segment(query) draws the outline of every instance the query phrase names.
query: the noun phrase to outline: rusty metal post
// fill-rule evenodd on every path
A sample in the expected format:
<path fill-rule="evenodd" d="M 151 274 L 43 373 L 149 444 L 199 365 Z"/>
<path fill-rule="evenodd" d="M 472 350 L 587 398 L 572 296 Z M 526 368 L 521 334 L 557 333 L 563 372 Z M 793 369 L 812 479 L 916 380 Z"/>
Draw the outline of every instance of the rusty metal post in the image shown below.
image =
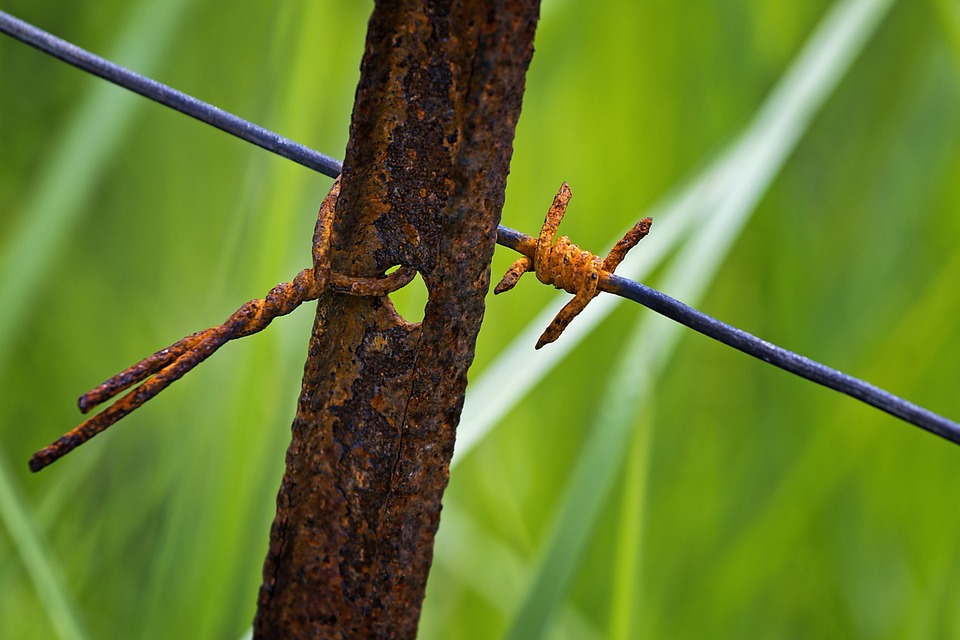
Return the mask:
<path fill-rule="evenodd" d="M 320 298 L 269 548 L 254 627 L 256 638 L 409 638 L 415 637 L 464 393 L 489 283 L 489 269 L 538 14 L 538 0 L 488 1 L 378 0 L 369 24 L 334 226 L 331 268 L 350 276 L 377 277 L 396 264 L 415 267 L 430 293 L 422 323 L 411 325 L 398 316 L 387 297 L 355 297 L 327 291 Z"/>

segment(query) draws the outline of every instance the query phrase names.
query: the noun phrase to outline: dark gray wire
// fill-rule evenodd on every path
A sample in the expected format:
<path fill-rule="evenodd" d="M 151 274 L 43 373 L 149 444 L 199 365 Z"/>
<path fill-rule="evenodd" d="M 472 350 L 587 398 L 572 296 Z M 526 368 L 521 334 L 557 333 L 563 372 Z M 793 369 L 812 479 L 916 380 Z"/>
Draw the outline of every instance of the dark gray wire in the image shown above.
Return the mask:
<path fill-rule="evenodd" d="M 960 425 L 875 386 L 805 357 L 772 344 L 702 313 L 665 294 L 633 281 L 614 275 L 609 280 L 610 292 L 641 304 L 660 314 L 733 348 L 809 380 L 845 394 L 960 445 Z M 0 31 L 97 76 L 142 95 L 330 177 L 339 175 L 342 165 L 336 160 L 176 90 L 112 63 L 0 11 Z M 501 225 L 498 229 L 498 244 L 515 249 L 526 235 Z"/>
<path fill-rule="evenodd" d="M 641 304 L 658 313 L 735 349 L 811 381 L 843 393 L 955 443 L 960 445 L 960 425 L 948 419 L 912 403 L 871 384 L 798 354 L 770 343 L 742 330 L 722 322 L 691 307 L 661 292 L 634 281 L 614 275 L 609 278 L 610 292 Z"/>
<path fill-rule="evenodd" d="M 184 93 L 106 60 L 8 14 L 0 10 L 0 31 L 83 70 L 233 135 L 330 177 L 336 177 L 341 172 L 341 162 Z"/>

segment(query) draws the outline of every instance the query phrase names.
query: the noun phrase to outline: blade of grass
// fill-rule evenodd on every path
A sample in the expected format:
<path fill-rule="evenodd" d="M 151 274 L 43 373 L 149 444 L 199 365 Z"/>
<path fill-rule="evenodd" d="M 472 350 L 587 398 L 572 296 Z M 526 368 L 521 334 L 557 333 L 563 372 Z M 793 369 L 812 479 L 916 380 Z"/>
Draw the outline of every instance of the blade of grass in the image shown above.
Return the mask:
<path fill-rule="evenodd" d="M 931 0 L 936 8 L 940 23 L 950 43 L 953 53 L 953 59 L 955 64 L 960 68 L 960 5 L 950 0 Z"/>
<path fill-rule="evenodd" d="M 529 574 L 530 568 L 519 553 L 502 543 L 499 538 L 484 533 L 481 526 L 465 511 L 455 505 L 444 506 L 444 524 L 437 536 L 437 566 L 455 576 L 458 583 L 466 586 L 481 596 L 505 619 L 509 619 L 522 592 L 525 576 Z M 559 614 L 565 637 L 583 640 L 603 637 L 574 607 L 566 607 Z M 497 566 L 496 577 L 483 569 L 488 566 Z M 500 635 L 497 629 L 483 629 L 477 631 Z M 424 620 L 421 626 L 421 632 L 430 625 L 431 620 Z M 441 596 L 432 594 L 428 585 L 428 599 Z M 431 615 L 435 609 L 429 609 L 426 614 Z"/>
<path fill-rule="evenodd" d="M 704 598 L 699 589 L 721 589 L 731 600 L 727 606 L 738 606 L 737 598 L 747 590 L 736 589 L 739 583 L 762 584 L 781 571 L 793 559 L 790 550 L 798 547 L 797 540 L 804 534 L 806 522 L 822 516 L 824 506 L 844 479 L 855 473 L 862 458 L 876 454 L 876 446 L 865 442 L 843 448 L 848 453 L 827 466 L 822 462 L 838 445 L 835 432 L 823 429 L 816 431 L 786 475 L 771 492 L 765 507 L 758 509 L 755 517 L 737 534 L 732 536 L 733 544 L 718 554 L 715 562 L 697 583 L 700 587 L 689 594 L 690 599 Z M 901 370 L 898 376 L 905 385 L 916 375 L 928 369 L 925 363 L 935 355 L 927 337 L 949 331 L 955 317 L 952 309 L 957 272 L 960 268 L 959 248 L 931 282 L 921 298 L 913 302 L 908 313 L 892 328 L 884 334 L 884 340 L 898 345 L 911 354 L 911 367 Z M 856 405 L 844 404 L 842 410 L 850 413 L 850 417 L 837 422 L 855 423 L 863 418 L 855 418 Z M 886 357 L 884 349 L 876 349 L 873 363 L 866 363 L 865 369 L 870 370 Z M 750 562 L 759 547 L 767 549 L 762 563 Z M 773 547 L 762 542 L 776 536 L 777 544 Z"/>
<path fill-rule="evenodd" d="M 87 204 L 103 172 L 131 124 L 135 111 L 144 103 L 138 97 L 90 78 L 91 91 L 72 117 L 63 135 L 40 174 L 31 199 L 19 216 L 20 222 L 8 237 L 0 255 L 0 296 L 4 300 L 5 312 L 0 319 L 0 373 L 4 370 L 24 327 L 24 320 L 37 302 L 39 283 L 49 276 L 71 231 L 88 210 Z M 11 534 L 16 550 L 33 581 L 53 625 L 64 638 L 84 637 L 54 557 L 40 542 L 40 525 L 11 480 L 14 476 L 5 459 L 0 459 L 0 517 Z M 162 57 L 187 7 L 185 0 L 166 3 L 143 3 L 125 27 L 111 57 L 149 73 Z"/>
<path fill-rule="evenodd" d="M 635 426 L 624 478 L 624 491 L 620 511 L 620 525 L 617 531 L 612 603 L 607 636 L 612 640 L 628 640 L 641 637 L 642 607 L 642 550 L 644 546 L 644 521 L 646 513 L 648 469 L 650 459 L 652 428 L 648 419 Z M 648 406 L 647 416 L 651 413 Z"/>
<path fill-rule="evenodd" d="M 831 9 L 736 146 L 739 173 L 710 219 L 685 246 L 665 278 L 663 290 L 696 305 L 749 216 L 816 113 L 846 71 L 890 5 L 890 0 L 849 0 Z M 639 324 L 623 353 L 599 406 L 597 421 L 570 478 L 548 538 L 539 568 L 511 629 L 509 638 L 534 638 L 543 636 L 583 557 L 591 533 L 622 466 L 637 407 L 642 405 L 649 391 L 649 381 L 657 379 L 682 334 L 679 326 L 651 316 Z"/>
<path fill-rule="evenodd" d="M 3 515 L 4 522 L 15 547 L 46 611 L 51 625 L 59 637 L 65 639 L 81 639 L 87 637 L 58 567 L 41 531 L 17 488 L 7 468 L 7 460 L 0 456 L 0 511 Z"/>
<path fill-rule="evenodd" d="M 70 122 L 41 172 L 30 201 L 19 215 L 19 224 L 9 235 L 0 255 L 0 295 L 8 309 L 0 318 L 0 371 L 6 369 L 12 346 L 18 342 L 24 319 L 35 303 L 39 283 L 50 274 L 61 248 L 70 238 L 70 232 L 88 210 L 87 204 L 104 170 L 129 129 L 134 115 L 145 103 L 140 97 L 90 77 L 91 92 L 73 113 Z M 166 3 L 144 3 L 125 29 L 118 44 L 109 57 L 150 74 L 169 43 L 187 5 L 185 0 Z"/>

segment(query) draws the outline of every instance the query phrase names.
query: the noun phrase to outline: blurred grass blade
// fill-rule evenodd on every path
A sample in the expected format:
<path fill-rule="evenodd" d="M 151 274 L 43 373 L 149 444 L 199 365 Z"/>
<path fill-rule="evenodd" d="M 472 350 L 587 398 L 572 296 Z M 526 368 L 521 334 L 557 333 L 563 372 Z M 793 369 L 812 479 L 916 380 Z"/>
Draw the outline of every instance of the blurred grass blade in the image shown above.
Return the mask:
<path fill-rule="evenodd" d="M 822 516 L 826 505 L 846 478 L 858 473 L 858 462 L 889 445 L 864 442 L 845 448 L 846 455 L 837 456 L 834 464 L 824 465 L 823 460 L 837 449 L 836 432 L 820 428 L 799 452 L 789 471 L 770 492 L 768 500 L 756 510 L 756 514 L 731 540 L 731 545 L 716 554 L 712 566 L 705 568 L 703 578 L 689 596 L 694 600 L 704 597 L 699 591 L 706 585 L 724 590 L 736 606 L 742 593 L 736 586 L 740 584 L 762 585 L 767 582 L 795 558 L 789 551 L 799 545 L 808 522 Z M 899 321 L 883 337 L 911 354 L 911 367 L 898 369 L 898 379 L 905 384 L 920 385 L 915 380 L 929 370 L 928 362 L 935 359 L 937 348 L 927 338 L 950 331 L 955 322 L 954 298 L 950 293 L 956 289 L 956 277 L 960 270 L 960 247 L 940 270 Z M 777 539 L 776 548 L 765 554 L 763 563 L 750 562 L 763 540 Z M 875 350 L 863 367 L 867 370 L 881 367 L 887 357 L 883 350 Z M 843 422 L 852 423 L 863 420 L 855 417 L 858 407 L 846 402 L 841 410 L 848 414 Z"/>
<path fill-rule="evenodd" d="M 617 528 L 612 590 L 611 607 L 607 637 L 611 640 L 630 640 L 641 636 L 643 585 L 642 579 L 643 574 L 642 553 L 645 537 L 644 521 L 647 510 L 647 486 L 650 458 L 652 427 L 649 418 L 635 423 L 624 475 L 619 524 Z M 645 416 L 653 414 L 649 396 Z"/>
<path fill-rule="evenodd" d="M 960 4 L 953 0 L 933 0 L 939 16 L 942 27 L 950 43 L 953 52 L 954 64 L 960 67 Z"/>
<path fill-rule="evenodd" d="M 44 537 L 24 503 L 10 476 L 5 458 L 0 457 L 0 511 L 4 516 L 4 523 L 43 604 L 48 615 L 51 625 L 59 637 L 65 639 L 81 639 L 86 637 L 71 598 L 64 587 L 62 578 L 52 560 L 53 556 L 44 541 Z"/>
<path fill-rule="evenodd" d="M 808 125 L 813 116 L 855 58 L 890 4 L 889 0 L 849 0 L 832 8 L 738 144 L 739 173 L 713 214 L 680 253 L 664 280 L 664 290 L 695 306 L 757 203 Z M 649 316 L 640 323 L 627 344 L 599 406 L 597 419 L 567 485 L 537 572 L 508 637 L 518 640 L 543 636 L 585 554 L 587 542 L 622 467 L 638 406 L 642 405 L 650 390 L 649 381 L 657 379 L 681 336 L 682 327 L 659 317 Z"/>
<path fill-rule="evenodd" d="M 459 582 L 479 594 L 504 619 L 509 620 L 514 611 L 516 602 L 523 596 L 521 588 L 524 583 L 524 577 L 530 573 L 530 568 L 518 552 L 502 542 L 499 537 L 485 534 L 479 524 L 465 511 L 454 504 L 444 505 L 443 524 L 436 541 L 435 566 L 456 576 Z M 572 607 L 566 607 L 557 613 L 566 638 L 586 640 L 603 636 L 581 613 Z M 429 628 L 421 625 L 421 634 L 430 637 Z M 492 573 L 484 569 L 490 566 L 497 566 L 497 573 Z M 428 598 L 432 597 L 428 587 Z M 426 624 L 431 624 L 428 617 Z"/>
<path fill-rule="evenodd" d="M 48 278 L 81 215 L 88 210 L 87 204 L 103 172 L 128 131 L 135 109 L 146 103 L 141 98 L 91 77 L 89 95 L 76 110 L 58 145 L 41 171 L 31 199 L 23 211 L 18 213 L 19 225 L 9 235 L 0 255 L 0 299 L 4 299 L 5 311 L 0 317 L 0 372 L 4 371 L 30 311 L 35 307 L 42 282 Z M 0 513 L 27 572 L 31 576 L 52 623 L 62 638 L 83 638 L 58 569 L 52 562 L 53 557 L 40 543 L 39 526 L 11 480 L 14 475 L 4 459 L 0 459 Z M 187 5 L 185 0 L 164 3 L 144 2 L 127 25 L 119 42 L 109 57 L 149 75 L 168 46 Z"/>
<path fill-rule="evenodd" d="M 17 213 L 18 226 L 10 232 L 0 252 L 0 299 L 4 299 L 5 311 L 0 317 L 0 372 L 5 370 L 14 344 L 18 341 L 24 318 L 35 305 L 40 283 L 50 275 L 61 249 L 71 236 L 71 231 L 87 209 L 88 202 L 104 171 L 129 130 L 134 113 L 147 102 L 141 97 L 91 77 L 89 94 L 73 113 L 64 133 L 41 171 L 30 200 L 22 211 Z M 161 3 L 145 2 L 127 26 L 118 44 L 107 57 L 147 75 L 151 74 L 169 44 L 187 4 L 185 0 Z M 50 58 L 49 64 L 61 64 Z"/>

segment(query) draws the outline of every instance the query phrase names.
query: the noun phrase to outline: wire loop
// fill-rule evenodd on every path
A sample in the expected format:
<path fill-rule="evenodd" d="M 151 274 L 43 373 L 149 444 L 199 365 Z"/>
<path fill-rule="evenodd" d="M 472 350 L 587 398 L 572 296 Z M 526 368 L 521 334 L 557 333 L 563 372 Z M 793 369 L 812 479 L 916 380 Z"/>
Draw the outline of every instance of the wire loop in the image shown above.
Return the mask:
<path fill-rule="evenodd" d="M 560 236 L 554 244 L 542 251 L 538 249 L 534 263 L 536 275 L 540 281 L 573 294 L 581 294 L 591 298 L 596 296 L 602 264 L 602 260 L 590 252 L 582 249 L 566 236 Z"/>

